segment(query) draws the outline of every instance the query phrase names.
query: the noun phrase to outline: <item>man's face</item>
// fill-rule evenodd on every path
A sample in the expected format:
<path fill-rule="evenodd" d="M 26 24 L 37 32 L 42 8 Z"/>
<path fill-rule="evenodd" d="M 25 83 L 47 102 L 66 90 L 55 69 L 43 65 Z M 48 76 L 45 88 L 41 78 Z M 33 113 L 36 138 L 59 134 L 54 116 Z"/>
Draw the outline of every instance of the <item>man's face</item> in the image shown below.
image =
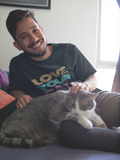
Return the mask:
<path fill-rule="evenodd" d="M 14 42 L 14 45 L 17 49 L 22 50 L 32 58 L 33 57 L 40 57 L 45 55 L 46 53 L 47 48 L 47 44 L 45 36 L 38 24 L 31 18 L 25 18 L 23 19 L 17 23 L 16 34 L 16 38 L 18 42 Z"/>

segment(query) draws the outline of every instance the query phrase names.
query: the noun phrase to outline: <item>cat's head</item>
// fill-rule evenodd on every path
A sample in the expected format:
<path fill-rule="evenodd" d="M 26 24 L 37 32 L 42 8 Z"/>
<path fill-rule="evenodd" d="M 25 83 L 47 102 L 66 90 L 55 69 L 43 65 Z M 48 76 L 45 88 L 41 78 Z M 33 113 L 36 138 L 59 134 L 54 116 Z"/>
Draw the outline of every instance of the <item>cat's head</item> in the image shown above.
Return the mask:
<path fill-rule="evenodd" d="M 66 97 L 66 105 L 68 109 L 73 111 L 73 113 L 74 111 L 76 115 L 79 115 L 81 111 L 85 111 L 90 110 L 94 108 L 95 108 L 96 104 L 95 99 L 98 95 L 98 93 L 93 93 L 85 91 L 79 92 L 78 92 L 75 94 L 68 91 L 62 91 L 64 95 L 65 93 Z"/>

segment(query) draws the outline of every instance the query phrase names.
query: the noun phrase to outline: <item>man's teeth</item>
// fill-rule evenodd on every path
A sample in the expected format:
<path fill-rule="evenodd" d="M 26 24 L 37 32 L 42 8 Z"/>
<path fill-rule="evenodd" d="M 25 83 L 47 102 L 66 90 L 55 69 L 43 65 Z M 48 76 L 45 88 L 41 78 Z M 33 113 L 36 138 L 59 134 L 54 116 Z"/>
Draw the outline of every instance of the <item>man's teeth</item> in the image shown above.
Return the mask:
<path fill-rule="evenodd" d="M 36 48 L 40 46 L 42 42 L 41 40 L 37 45 L 33 46 L 33 48 Z"/>

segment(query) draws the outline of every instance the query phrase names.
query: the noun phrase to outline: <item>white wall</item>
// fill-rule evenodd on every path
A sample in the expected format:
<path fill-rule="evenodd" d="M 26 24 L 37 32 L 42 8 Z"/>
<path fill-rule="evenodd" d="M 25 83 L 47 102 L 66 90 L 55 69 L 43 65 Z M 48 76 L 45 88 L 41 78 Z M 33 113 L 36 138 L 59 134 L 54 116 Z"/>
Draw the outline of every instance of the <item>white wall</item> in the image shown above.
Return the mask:
<path fill-rule="evenodd" d="M 72 43 L 76 45 L 86 57 L 92 64 L 95 68 L 96 64 L 96 57 L 97 47 L 96 49 L 97 41 L 97 28 L 98 6 L 98 1 L 100 0 L 51 0 L 51 10 L 34 9 L 36 18 L 39 23 L 43 28 L 47 38 L 48 42 L 59 43 Z M 13 7 L 0 6 L 0 69 L 8 70 L 9 66 L 10 59 L 20 53 L 17 49 L 13 47 L 13 40 L 11 36 L 9 34 L 6 28 L 5 22 L 8 15 L 11 10 L 19 8 Z M 20 8 L 23 9 L 25 8 Z"/>

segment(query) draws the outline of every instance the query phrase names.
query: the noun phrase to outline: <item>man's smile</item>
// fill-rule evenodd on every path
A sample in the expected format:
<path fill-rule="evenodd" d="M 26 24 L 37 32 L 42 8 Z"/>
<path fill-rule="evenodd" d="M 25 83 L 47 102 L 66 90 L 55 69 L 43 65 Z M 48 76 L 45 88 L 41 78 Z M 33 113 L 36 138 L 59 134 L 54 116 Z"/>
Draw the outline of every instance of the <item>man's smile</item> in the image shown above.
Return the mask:
<path fill-rule="evenodd" d="M 32 43 L 32 44 L 28 46 L 28 48 L 32 48 L 35 49 L 41 47 L 43 41 L 43 37 L 42 39 L 37 41 L 38 42 Z"/>

